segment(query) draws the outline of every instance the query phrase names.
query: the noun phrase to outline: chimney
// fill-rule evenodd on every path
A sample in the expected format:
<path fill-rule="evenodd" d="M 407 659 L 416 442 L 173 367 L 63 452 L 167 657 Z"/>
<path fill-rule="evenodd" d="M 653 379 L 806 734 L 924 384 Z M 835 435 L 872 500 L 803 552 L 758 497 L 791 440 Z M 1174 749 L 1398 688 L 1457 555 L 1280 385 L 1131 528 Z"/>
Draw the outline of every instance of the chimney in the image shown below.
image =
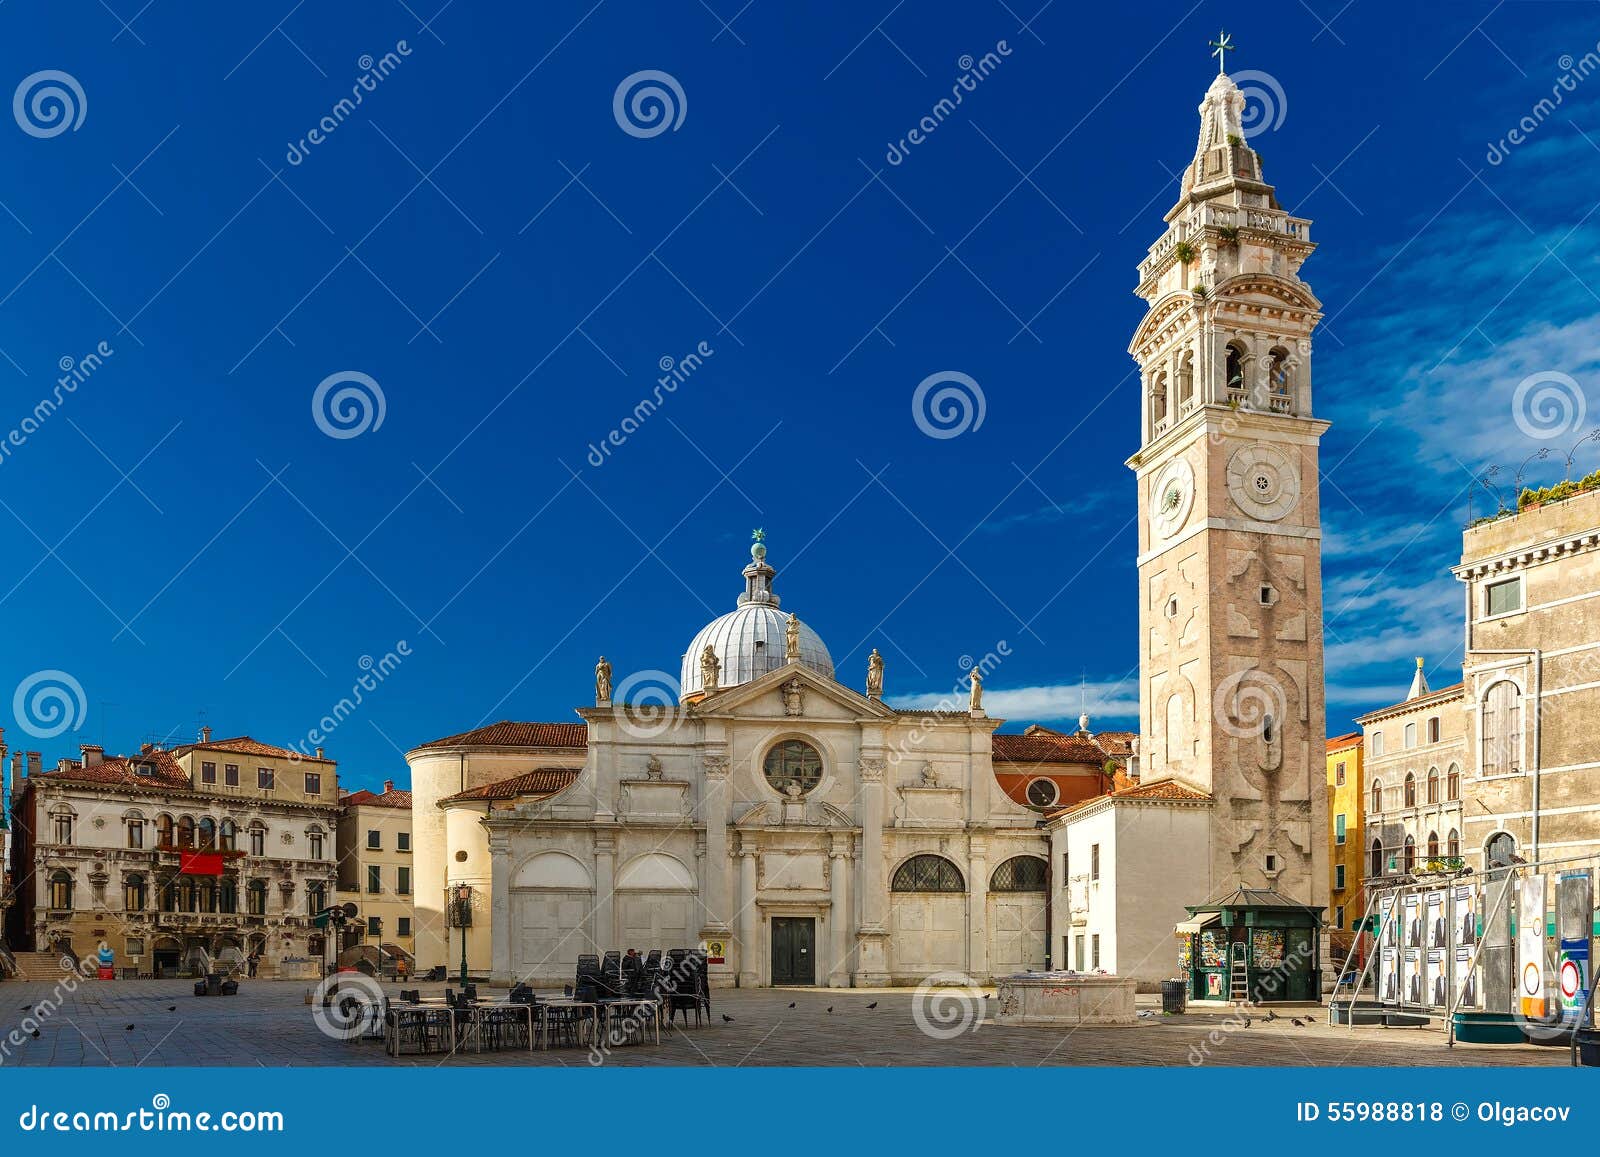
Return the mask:
<path fill-rule="evenodd" d="M 42 770 L 42 753 L 35 751 L 30 751 L 26 753 L 27 763 L 27 775 L 30 776 L 40 774 Z"/>
<path fill-rule="evenodd" d="M 99 745 L 81 744 L 80 748 L 81 762 L 84 767 L 97 766 L 103 762 L 103 747 Z"/>
<path fill-rule="evenodd" d="M 24 761 L 25 757 L 23 752 L 19 750 L 12 754 L 12 771 L 13 785 L 15 785 L 15 781 L 24 777 Z"/>
<path fill-rule="evenodd" d="M 58 758 L 57 771 L 63 771 L 74 768 L 78 765 L 68 757 L 63 756 Z"/>
<path fill-rule="evenodd" d="M 203 726 L 200 730 L 200 744 L 209 744 L 211 740 L 212 730 L 211 726 Z"/>
<path fill-rule="evenodd" d="M 384 780 L 384 795 L 394 791 L 394 780 Z"/>
<path fill-rule="evenodd" d="M 321 759 L 324 757 L 324 748 L 320 746 L 315 749 L 316 758 Z"/>
<path fill-rule="evenodd" d="M 154 744 L 147 742 L 140 744 L 140 755 L 148 754 L 152 751 Z"/>

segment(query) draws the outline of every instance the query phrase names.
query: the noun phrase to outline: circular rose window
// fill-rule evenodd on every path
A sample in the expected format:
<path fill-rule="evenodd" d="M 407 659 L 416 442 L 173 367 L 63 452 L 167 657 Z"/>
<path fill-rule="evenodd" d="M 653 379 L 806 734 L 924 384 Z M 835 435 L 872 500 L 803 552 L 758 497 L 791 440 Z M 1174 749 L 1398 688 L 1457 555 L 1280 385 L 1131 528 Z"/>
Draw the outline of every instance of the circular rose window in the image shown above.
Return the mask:
<path fill-rule="evenodd" d="M 1054 806 L 1058 802 L 1060 794 L 1059 789 L 1053 781 L 1047 778 L 1036 778 L 1028 784 L 1026 792 L 1028 800 L 1033 806 L 1042 808 Z"/>
<path fill-rule="evenodd" d="M 763 773 L 767 781 L 775 790 L 787 796 L 796 797 L 810 792 L 820 781 L 822 773 L 822 760 L 817 750 L 808 743 L 798 740 L 787 740 L 773 747 L 766 756 L 763 767 Z"/>

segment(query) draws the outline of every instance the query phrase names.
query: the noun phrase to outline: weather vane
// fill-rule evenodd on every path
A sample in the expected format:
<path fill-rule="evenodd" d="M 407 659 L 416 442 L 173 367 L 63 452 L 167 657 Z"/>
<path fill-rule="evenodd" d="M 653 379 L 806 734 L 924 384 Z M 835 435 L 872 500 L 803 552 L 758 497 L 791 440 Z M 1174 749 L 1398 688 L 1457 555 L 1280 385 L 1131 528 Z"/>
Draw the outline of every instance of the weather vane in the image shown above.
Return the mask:
<path fill-rule="evenodd" d="M 1211 54 L 1217 57 L 1219 62 L 1219 74 L 1225 73 L 1225 52 L 1234 50 L 1235 46 L 1230 41 L 1229 35 L 1223 30 L 1218 41 L 1209 42 L 1213 50 Z"/>
<path fill-rule="evenodd" d="M 752 532 L 752 541 L 759 543 L 764 542 L 766 535 L 765 529 L 759 528 L 755 528 Z"/>

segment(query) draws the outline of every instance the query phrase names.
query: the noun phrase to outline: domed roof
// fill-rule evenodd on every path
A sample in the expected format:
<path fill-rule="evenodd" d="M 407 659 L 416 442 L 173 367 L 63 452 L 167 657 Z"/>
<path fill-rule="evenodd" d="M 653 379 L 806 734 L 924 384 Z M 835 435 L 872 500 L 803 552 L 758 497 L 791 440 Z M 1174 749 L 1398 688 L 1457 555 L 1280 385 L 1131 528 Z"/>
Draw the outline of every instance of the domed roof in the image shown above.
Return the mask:
<path fill-rule="evenodd" d="M 705 690 L 701 659 L 708 644 L 713 649 L 720 663 L 716 689 L 721 690 L 747 683 L 786 665 L 787 617 L 780 610 L 780 600 L 770 586 L 776 571 L 765 561 L 766 550 L 758 530 L 750 564 L 743 571 L 747 589 L 739 596 L 737 609 L 715 619 L 698 632 L 683 655 L 680 678 L 680 700 L 704 694 Z M 834 666 L 825 644 L 814 630 L 798 619 L 799 663 L 829 678 L 834 678 Z"/>

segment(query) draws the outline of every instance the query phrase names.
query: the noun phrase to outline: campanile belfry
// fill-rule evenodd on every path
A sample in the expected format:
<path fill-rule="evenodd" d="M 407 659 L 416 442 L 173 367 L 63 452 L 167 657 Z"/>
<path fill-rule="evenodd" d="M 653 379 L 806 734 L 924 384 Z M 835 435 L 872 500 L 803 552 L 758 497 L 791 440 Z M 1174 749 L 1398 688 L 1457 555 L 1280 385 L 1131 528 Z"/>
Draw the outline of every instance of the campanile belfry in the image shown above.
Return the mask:
<path fill-rule="evenodd" d="M 1141 374 L 1141 441 L 1128 463 L 1137 475 L 1139 507 L 1142 782 L 1175 781 L 1211 794 L 1209 879 L 1193 881 L 1196 903 L 1242 886 L 1269 887 L 1308 905 L 1327 903 L 1322 791 L 1324 719 L 1318 444 L 1328 424 L 1313 415 L 1311 336 L 1322 307 L 1299 273 L 1313 250 L 1307 221 L 1284 212 L 1241 125 L 1245 95 L 1220 69 L 1201 102 L 1199 141 L 1161 235 L 1139 267 L 1138 293 L 1149 307 L 1129 346 Z"/>

